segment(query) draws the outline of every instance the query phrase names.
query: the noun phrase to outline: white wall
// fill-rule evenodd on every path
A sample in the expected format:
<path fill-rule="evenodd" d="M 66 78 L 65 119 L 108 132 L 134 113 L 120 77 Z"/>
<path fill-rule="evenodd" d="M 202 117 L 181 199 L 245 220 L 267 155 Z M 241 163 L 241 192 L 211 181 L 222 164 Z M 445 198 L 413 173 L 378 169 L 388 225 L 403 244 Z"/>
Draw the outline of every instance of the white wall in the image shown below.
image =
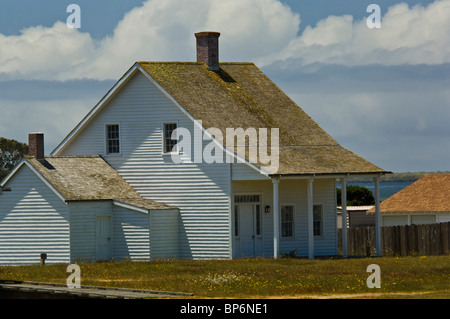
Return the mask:
<path fill-rule="evenodd" d="M 381 217 L 382 217 L 382 226 L 395 226 L 417 224 L 425 224 L 444 223 L 450 221 L 450 212 L 401 212 L 399 213 L 383 213 Z"/>
<path fill-rule="evenodd" d="M 70 256 L 69 233 L 69 215 L 67 206 L 28 166 L 23 165 L 4 187 L 11 188 L 11 192 L 3 192 L 0 196 L 0 264 L 40 264 L 40 253 L 47 253 L 46 264 L 63 263 L 69 262 Z"/>
<path fill-rule="evenodd" d="M 179 212 L 177 209 L 165 210 L 152 210 L 148 213 L 144 213 L 118 206 L 113 206 L 114 216 L 114 228 L 113 237 L 114 247 L 114 258 L 120 260 L 127 259 L 137 261 L 156 259 L 177 258 L 179 253 L 179 224 Z"/>
<path fill-rule="evenodd" d="M 144 197 L 172 205 L 180 208 L 180 228 L 179 233 L 181 258 L 230 258 L 230 190 L 230 164 L 199 164 L 186 161 L 180 164 L 175 164 L 170 155 L 162 155 L 162 123 L 176 121 L 179 127 L 185 127 L 193 131 L 193 122 L 174 105 L 172 101 L 150 82 L 140 71 L 91 122 L 79 135 L 76 140 L 57 155 L 77 155 L 100 154 Z M 121 154 L 117 156 L 105 155 L 105 124 L 119 124 L 121 137 Z"/>
<path fill-rule="evenodd" d="M 176 208 L 171 210 L 151 210 L 149 215 L 150 227 L 150 253 L 151 259 L 158 259 L 177 258 L 179 255 L 179 212 Z"/>
<path fill-rule="evenodd" d="M 82 261 L 89 262 L 93 262 L 97 260 L 97 228 L 97 216 L 109 216 L 111 219 L 111 227 L 114 222 L 112 210 L 112 201 L 76 201 L 69 203 L 70 216 L 71 228 L 70 226 L 71 248 L 71 262 Z M 111 244 L 115 243 L 113 236 Z"/>
<path fill-rule="evenodd" d="M 150 227 L 148 214 L 132 210 L 122 207 L 114 205 L 113 208 L 114 213 L 113 226 L 113 237 L 114 247 L 113 251 L 114 258 L 121 260 L 125 259 L 136 260 L 150 260 L 150 242 L 149 229 Z"/>

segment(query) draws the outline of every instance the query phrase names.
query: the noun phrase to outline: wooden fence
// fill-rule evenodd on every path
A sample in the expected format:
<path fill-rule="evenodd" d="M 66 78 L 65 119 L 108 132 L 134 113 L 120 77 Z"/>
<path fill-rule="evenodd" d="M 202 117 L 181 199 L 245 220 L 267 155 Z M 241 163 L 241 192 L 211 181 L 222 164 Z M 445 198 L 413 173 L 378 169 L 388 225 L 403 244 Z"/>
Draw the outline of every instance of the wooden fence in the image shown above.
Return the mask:
<path fill-rule="evenodd" d="M 450 222 L 445 223 L 403 226 L 396 226 L 382 227 L 381 230 L 382 256 L 433 255 L 448 255 L 450 251 Z M 362 226 L 348 229 L 348 252 L 349 256 L 376 256 L 375 226 Z M 342 251 L 342 230 L 338 229 L 338 247 L 340 254 Z"/>

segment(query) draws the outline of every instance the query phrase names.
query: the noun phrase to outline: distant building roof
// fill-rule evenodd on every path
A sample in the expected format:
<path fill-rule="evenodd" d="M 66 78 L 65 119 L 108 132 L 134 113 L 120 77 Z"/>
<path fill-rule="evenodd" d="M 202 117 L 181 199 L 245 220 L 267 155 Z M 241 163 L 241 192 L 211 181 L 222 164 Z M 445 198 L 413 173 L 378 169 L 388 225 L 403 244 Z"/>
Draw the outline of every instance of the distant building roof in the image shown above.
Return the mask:
<path fill-rule="evenodd" d="M 349 212 L 355 211 L 360 212 L 366 212 L 374 207 L 373 205 L 362 205 L 360 206 L 347 206 L 346 209 Z M 340 211 L 342 210 L 342 206 L 337 206 L 338 210 Z"/>
<path fill-rule="evenodd" d="M 450 212 L 450 174 L 432 174 L 427 175 L 383 201 L 380 203 L 380 212 Z"/>
<path fill-rule="evenodd" d="M 60 157 L 56 156 L 46 157 L 44 161 L 39 161 L 33 157 L 27 157 L 26 160 L 68 201 L 114 200 L 126 204 L 146 209 L 169 209 L 173 207 L 151 200 L 145 199 L 124 180 L 109 164 L 105 162 L 101 156 L 95 155 L 91 156 L 70 156 Z"/>

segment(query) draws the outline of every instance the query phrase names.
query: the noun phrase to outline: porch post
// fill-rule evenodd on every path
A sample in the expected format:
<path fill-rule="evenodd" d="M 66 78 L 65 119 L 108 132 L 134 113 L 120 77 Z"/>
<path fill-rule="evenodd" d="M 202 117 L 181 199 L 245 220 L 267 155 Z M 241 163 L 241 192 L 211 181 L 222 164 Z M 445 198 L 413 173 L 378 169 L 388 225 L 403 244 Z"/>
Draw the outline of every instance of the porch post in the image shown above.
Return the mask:
<path fill-rule="evenodd" d="M 375 222 L 376 244 L 376 252 L 378 257 L 381 257 L 382 253 L 381 248 L 381 219 L 380 210 L 379 189 L 379 176 L 377 176 L 373 178 L 375 189 Z"/>
<path fill-rule="evenodd" d="M 308 231 L 308 255 L 309 259 L 314 259 L 314 241 L 313 220 L 313 179 L 312 177 L 308 179 L 307 188 L 307 199 Z"/>
<path fill-rule="evenodd" d="M 348 247 L 347 232 L 348 234 L 347 225 L 347 203 L 346 205 L 347 197 L 346 182 L 346 178 L 342 178 L 341 181 L 341 204 L 342 210 L 341 208 L 342 220 L 342 253 L 344 258 L 348 258 Z"/>
<path fill-rule="evenodd" d="M 274 259 L 278 259 L 279 243 L 279 186 L 279 177 L 274 177 L 273 179 L 272 177 L 273 189 L 273 247 L 274 251 L 273 253 Z"/>

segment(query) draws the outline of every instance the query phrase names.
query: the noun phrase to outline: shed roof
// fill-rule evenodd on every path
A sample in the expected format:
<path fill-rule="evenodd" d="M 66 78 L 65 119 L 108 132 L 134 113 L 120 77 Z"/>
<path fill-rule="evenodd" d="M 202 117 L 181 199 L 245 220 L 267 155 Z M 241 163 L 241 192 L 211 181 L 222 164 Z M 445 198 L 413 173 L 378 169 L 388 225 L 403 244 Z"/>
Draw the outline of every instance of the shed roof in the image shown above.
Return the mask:
<path fill-rule="evenodd" d="M 203 63 L 189 62 L 139 62 L 140 66 L 156 81 L 195 119 L 201 120 L 204 128 L 219 128 L 225 136 L 226 128 L 268 128 L 279 128 L 279 163 L 278 170 L 272 175 L 350 174 L 370 174 L 386 173 L 384 170 L 341 146 L 258 68 L 252 63 L 220 63 L 220 71 L 210 71 Z M 260 167 L 264 167 L 262 163 L 253 163 Z M 224 142 L 225 146 L 229 148 L 229 143 Z M 250 145 L 246 145 L 252 147 L 258 147 L 258 145 Z M 249 160 L 247 151 L 246 159 Z M 237 152 L 235 147 L 232 151 Z"/>
<path fill-rule="evenodd" d="M 380 212 L 450 212 L 450 174 L 430 174 L 425 176 L 381 202 L 380 207 Z"/>
<path fill-rule="evenodd" d="M 135 190 L 100 156 L 96 155 L 90 156 L 55 156 L 45 157 L 45 161 L 40 161 L 32 157 L 26 157 L 26 159 L 64 198 L 68 201 L 115 200 L 127 204 L 148 210 L 153 209 L 171 209 L 172 207 L 149 199 L 145 199 Z"/>

